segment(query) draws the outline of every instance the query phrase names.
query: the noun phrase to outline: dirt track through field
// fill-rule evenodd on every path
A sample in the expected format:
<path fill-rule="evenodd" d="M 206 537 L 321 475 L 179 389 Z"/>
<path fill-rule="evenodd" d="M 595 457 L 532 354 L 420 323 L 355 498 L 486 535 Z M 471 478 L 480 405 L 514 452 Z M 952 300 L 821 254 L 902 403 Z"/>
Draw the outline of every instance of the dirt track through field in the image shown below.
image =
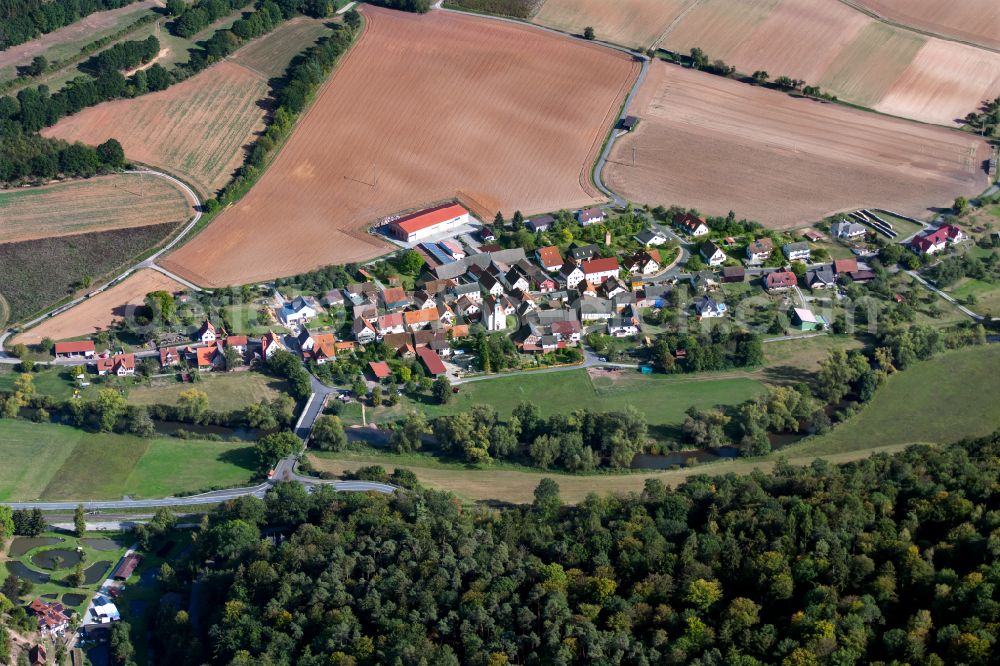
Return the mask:
<path fill-rule="evenodd" d="M 445 12 L 417 15 L 365 6 L 366 32 L 334 73 L 271 166 L 249 194 L 161 264 L 205 287 L 237 284 L 304 272 L 324 265 L 366 259 L 383 253 L 389 246 L 367 235 L 364 229 L 388 215 L 455 197 L 490 220 L 498 209 L 508 216 L 517 208 L 526 214 L 589 204 L 603 199 L 590 183 L 589 170 L 640 66 L 627 55 L 596 45 L 520 25 Z"/>
<path fill-rule="evenodd" d="M 167 180 L 147 175 L 133 174 L 117 174 L 90 179 L 72 181 L 34 188 L 0 190 L 0 243 L 13 242 L 99 231 L 154 225 L 170 222 L 180 222 L 192 215 L 191 207 L 183 193 Z"/>
<path fill-rule="evenodd" d="M 613 190 L 635 201 L 653 204 L 692 206 L 707 214 L 724 215 L 731 211 L 773 227 L 790 227 L 814 221 L 834 212 L 861 207 L 881 207 L 917 216 L 926 214 L 929 206 L 948 206 L 957 195 L 978 195 L 987 184 L 981 165 L 990 154 L 986 142 L 960 132 L 908 122 L 827 103 L 800 98 L 656 61 L 652 66 L 630 111 L 642 119 L 636 131 L 618 139 L 605 170 L 604 179 Z M 632 166 L 632 148 L 636 149 L 636 166 Z"/>
<path fill-rule="evenodd" d="M 146 294 L 153 291 L 164 290 L 171 292 L 185 289 L 182 285 L 159 272 L 151 269 L 143 269 L 135 273 L 122 282 L 99 294 L 58 315 L 54 316 L 14 338 L 12 343 L 36 344 L 46 337 L 58 340 L 93 334 L 100 330 L 107 330 L 114 321 L 120 320 L 130 312 L 130 307 L 143 304 Z"/>
<path fill-rule="evenodd" d="M 994 48 L 1000 48 L 1000 4 L 995 0 L 851 0 L 850 4 L 858 4 L 892 21 L 919 29 Z"/>

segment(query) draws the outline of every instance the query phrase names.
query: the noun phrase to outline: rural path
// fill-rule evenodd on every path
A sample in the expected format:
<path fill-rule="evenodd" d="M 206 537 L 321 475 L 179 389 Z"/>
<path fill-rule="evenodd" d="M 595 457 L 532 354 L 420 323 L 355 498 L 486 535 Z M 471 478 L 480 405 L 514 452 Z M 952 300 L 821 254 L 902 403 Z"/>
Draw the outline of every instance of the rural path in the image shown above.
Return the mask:
<path fill-rule="evenodd" d="M 117 276 L 86 294 L 54 308 L 27 322 L 17 332 L 13 328 L 0 332 L 0 362 L 11 363 L 20 362 L 11 356 L 3 350 L 7 340 L 10 336 L 33 326 L 44 320 L 66 311 L 86 300 L 122 282 L 134 272 L 146 268 L 156 270 L 190 288 L 200 291 L 200 287 L 164 269 L 155 263 L 156 259 L 179 243 L 198 223 L 202 216 L 202 204 L 196 193 L 182 181 L 168 174 L 150 169 L 136 169 L 134 170 L 125 170 L 124 173 L 156 176 L 168 180 L 185 193 L 189 199 L 195 212 L 194 216 L 174 238 L 149 257 L 133 265 Z"/>
<path fill-rule="evenodd" d="M 927 289 L 935 293 L 956 307 L 964 314 L 976 321 L 983 321 L 985 317 L 974 312 L 965 306 L 959 303 L 954 297 L 939 289 L 933 285 L 915 271 L 909 270 L 903 271 L 911 276 Z"/>

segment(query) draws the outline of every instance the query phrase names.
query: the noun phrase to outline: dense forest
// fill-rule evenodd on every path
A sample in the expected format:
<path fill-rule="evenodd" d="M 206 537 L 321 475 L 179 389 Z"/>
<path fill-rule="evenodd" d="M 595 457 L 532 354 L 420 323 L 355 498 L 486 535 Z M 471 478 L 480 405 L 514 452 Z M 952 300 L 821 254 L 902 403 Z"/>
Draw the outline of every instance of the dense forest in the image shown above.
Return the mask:
<path fill-rule="evenodd" d="M 0 0 L 0 50 L 31 40 L 38 36 L 71 24 L 95 12 L 118 8 L 130 4 L 136 0 Z"/>
<path fill-rule="evenodd" d="M 673 491 L 650 479 L 641 494 L 622 497 L 592 495 L 578 506 L 562 506 L 555 481 L 540 482 L 532 505 L 502 509 L 463 506 L 450 494 L 419 489 L 403 490 L 393 497 L 319 491 L 310 495 L 298 484 L 280 484 L 263 500 L 244 498 L 218 508 L 196 533 L 189 556 L 164 567 L 160 578 L 167 589 L 189 593 L 192 580 L 199 579 L 199 629 L 194 628 L 187 613 L 166 605 L 150 610 L 159 629 L 154 639 L 161 663 L 263 664 L 729 664 L 989 664 L 1000 659 L 996 641 L 1000 611 L 996 590 L 1000 577 L 1000 434 L 944 447 L 916 446 L 893 456 L 882 454 L 840 467 L 819 461 L 801 469 L 779 462 L 772 474 L 696 476 Z"/>

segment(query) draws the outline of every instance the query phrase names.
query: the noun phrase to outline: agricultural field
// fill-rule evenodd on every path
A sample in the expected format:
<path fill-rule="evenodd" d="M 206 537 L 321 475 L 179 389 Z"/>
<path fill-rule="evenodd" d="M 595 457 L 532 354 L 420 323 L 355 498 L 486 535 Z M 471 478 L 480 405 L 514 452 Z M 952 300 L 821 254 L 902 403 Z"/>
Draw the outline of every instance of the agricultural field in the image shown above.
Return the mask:
<path fill-rule="evenodd" d="M 132 497 L 158 497 L 210 487 L 245 483 L 251 480 L 255 463 L 252 446 L 246 443 L 214 442 L 165 438 L 142 439 L 133 436 L 88 432 L 66 426 L 5 419 L 0 422 L 0 449 L 5 463 L 0 468 L 0 501 L 118 499 L 125 495 Z"/>
<path fill-rule="evenodd" d="M 840 211 L 878 206 L 916 217 L 926 215 L 929 208 L 949 205 L 957 195 L 976 196 L 988 185 L 982 164 L 989 156 L 989 146 L 977 137 L 781 93 L 658 61 L 653 63 L 629 111 L 642 119 L 637 129 L 617 140 L 603 174 L 612 190 L 636 202 L 694 207 L 706 214 L 726 215 L 730 210 L 771 227 L 787 228 L 818 220 Z"/>
<path fill-rule="evenodd" d="M 765 69 L 772 79 L 784 75 L 818 86 L 844 100 L 893 115 L 952 126 L 983 101 L 1000 95 L 1000 53 L 975 47 L 977 42 L 995 50 L 1000 42 L 1000 5 L 990 0 L 965 0 L 957 3 L 932 0 L 850 0 L 844 2 L 805 0 L 635 0 L 613 3 L 596 0 L 547 0 L 532 20 L 541 24 L 578 33 L 592 25 L 598 38 L 632 47 L 658 47 L 685 54 L 693 47 L 701 48 L 711 60 L 722 59 L 743 74 Z M 967 40 L 971 45 L 939 38 L 935 34 Z M 869 12 L 883 13 L 889 22 L 878 21 Z M 891 22 L 914 25 L 914 31 Z"/>
<path fill-rule="evenodd" d="M 81 290 L 79 280 L 91 277 L 95 285 L 100 283 L 100 278 L 124 269 L 130 260 L 162 242 L 177 228 L 177 223 L 162 224 L 0 244 L 0 294 L 9 305 L 9 322 L 19 321 Z M 92 301 L 72 309 L 73 314 L 90 305 Z M 92 332 L 88 329 L 72 335 Z M 44 323 L 50 325 L 55 318 Z"/>
<path fill-rule="evenodd" d="M 194 388 L 208 395 L 208 409 L 215 411 L 226 412 L 243 409 L 252 404 L 257 404 L 262 400 L 271 400 L 288 391 L 287 382 L 257 372 L 242 371 L 229 373 L 205 374 L 197 384 L 182 383 L 173 378 L 157 379 L 150 385 L 137 385 L 128 389 L 128 403 L 145 405 L 156 404 L 175 405 L 180 392 Z"/>
<path fill-rule="evenodd" d="M 239 50 L 229 58 L 166 90 L 131 99 L 116 100 L 85 109 L 44 130 L 42 135 L 98 145 L 111 134 L 120 141 L 129 159 L 162 168 L 184 179 L 204 196 L 210 196 L 227 182 L 244 157 L 244 148 L 256 133 L 263 129 L 265 109 L 261 103 L 268 95 L 268 79 L 284 71 L 290 59 L 314 41 L 320 27 L 315 21 L 303 18 L 292 20 Z"/>
<path fill-rule="evenodd" d="M 191 241 L 165 259 L 162 264 L 204 286 L 239 284 L 374 257 L 388 247 L 363 231 L 388 215 L 455 198 L 490 220 L 498 209 L 508 216 L 517 208 L 528 214 L 602 201 L 588 174 L 623 98 L 639 70 L 639 64 L 624 54 L 522 25 L 445 12 L 417 15 L 365 6 L 366 32 L 339 65 L 270 167 L 249 193 Z"/>
<path fill-rule="evenodd" d="M 857 4 L 891 21 L 935 34 L 985 46 L 994 49 L 1000 49 L 1000 4 L 992 0 L 951 0 L 944 2 L 937 0 L 853 0 L 852 4 Z"/>
<path fill-rule="evenodd" d="M 41 36 L 34 40 L 0 51 L 0 82 L 14 78 L 17 74 L 16 70 L 18 66 L 28 65 L 35 56 L 42 55 L 50 62 L 62 61 L 77 56 L 83 47 L 97 40 L 117 32 L 155 8 L 164 6 L 162 0 L 142 0 L 117 9 L 93 13 L 77 22 Z"/>
<path fill-rule="evenodd" d="M 150 175 L 125 173 L 67 182 L 35 188 L 0 190 L 0 239 L 5 243 L 117 229 L 184 222 L 194 213 L 183 192 L 168 180 Z"/>
<path fill-rule="evenodd" d="M 871 106 L 878 111 L 931 123 L 953 125 L 985 100 L 1000 95 L 1000 54 L 886 25 L 879 29 L 870 28 L 878 21 L 844 3 L 803 0 L 704 0 L 683 15 L 667 32 L 659 46 L 686 54 L 692 47 L 702 48 L 711 59 L 721 58 L 744 74 L 766 69 L 772 77 L 785 75 L 817 85 L 848 101 Z M 935 5 L 950 13 L 950 2 Z"/>
<path fill-rule="evenodd" d="M 657 41 L 664 30 L 685 7 L 692 4 L 692 0 L 619 0 L 615 3 L 604 0 L 545 0 L 533 19 L 534 23 L 575 34 L 582 34 L 587 26 L 594 27 L 597 39 L 644 50 Z"/>
<path fill-rule="evenodd" d="M 147 293 L 162 290 L 171 292 L 184 289 L 183 285 L 153 269 L 143 269 L 133 274 L 120 283 L 62 313 L 49 318 L 15 337 L 11 343 L 38 344 L 45 336 L 55 340 L 60 340 L 93 334 L 97 331 L 109 328 L 113 322 L 121 319 L 129 313 L 131 307 L 142 305 Z"/>

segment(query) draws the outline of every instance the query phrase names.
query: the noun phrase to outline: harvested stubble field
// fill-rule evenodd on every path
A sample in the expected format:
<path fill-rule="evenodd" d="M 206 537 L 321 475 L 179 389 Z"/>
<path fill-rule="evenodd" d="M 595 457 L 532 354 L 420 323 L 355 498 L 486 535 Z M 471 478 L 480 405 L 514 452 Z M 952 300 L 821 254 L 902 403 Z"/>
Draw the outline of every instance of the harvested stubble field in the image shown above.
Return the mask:
<path fill-rule="evenodd" d="M 366 259 L 384 252 L 386 245 L 365 234 L 364 228 L 393 213 L 456 197 L 478 214 L 492 218 L 498 209 L 510 216 L 517 207 L 527 214 L 600 201 L 588 173 L 623 98 L 640 68 L 628 55 L 522 25 L 445 12 L 416 15 L 365 6 L 366 31 L 338 67 L 271 166 L 249 194 L 162 264 L 204 286 L 236 284 L 303 272 L 324 265 Z"/>
<path fill-rule="evenodd" d="M 619 0 L 613 3 L 606 0 L 545 0 L 532 20 L 538 24 L 580 35 L 587 26 L 594 27 L 597 39 L 636 48 L 645 49 L 656 41 L 667 26 L 693 0 Z"/>
<path fill-rule="evenodd" d="M 817 85 L 847 101 L 888 113 L 926 122 L 950 125 L 978 107 L 983 100 L 1000 96 L 1000 54 L 881 22 L 849 4 L 866 5 L 904 23 L 902 11 L 924 18 L 912 21 L 915 28 L 929 30 L 936 21 L 956 27 L 950 31 L 942 27 L 940 34 L 948 35 L 966 30 L 1000 40 L 1000 5 L 991 0 L 962 0 L 958 3 L 935 0 L 726 0 L 631 0 L 614 3 L 591 0 L 547 0 L 535 17 L 536 22 L 576 32 L 593 25 L 597 37 L 630 46 L 656 46 L 682 53 L 699 46 L 712 60 L 721 58 L 744 74 L 764 69 L 773 77 L 785 75 Z"/>
<path fill-rule="evenodd" d="M 46 337 L 56 340 L 60 340 L 92 334 L 99 330 L 107 330 L 114 321 L 121 320 L 129 311 L 131 306 L 142 305 L 146 295 L 153 291 L 163 290 L 171 292 L 184 289 L 183 285 L 152 269 L 144 269 L 135 273 L 122 282 L 66 311 L 44 321 L 14 338 L 13 343 L 36 344 Z"/>
<path fill-rule="evenodd" d="M 0 243 L 4 243 L 106 230 L 184 222 L 193 212 L 183 192 L 166 179 L 144 174 L 116 174 L 90 179 L 60 183 L 42 187 L 0 191 Z"/>
<path fill-rule="evenodd" d="M 850 4 L 858 4 L 892 21 L 937 34 L 1000 50 L 1000 3 L 993 0 L 854 0 Z"/>
<path fill-rule="evenodd" d="M 322 26 L 315 21 L 303 18 L 293 20 L 239 50 L 228 60 L 218 63 L 189 79 L 166 90 L 132 99 L 107 102 L 84 110 L 43 131 L 43 135 L 96 145 L 112 135 L 120 141 L 128 158 L 165 169 L 183 178 L 204 195 L 209 196 L 227 182 L 244 157 L 244 148 L 263 127 L 269 78 L 284 71 L 292 57 L 312 43 Z"/>
<path fill-rule="evenodd" d="M 635 100 L 632 112 L 642 119 L 637 129 L 617 141 L 605 169 L 605 180 L 613 190 L 634 201 L 656 204 L 694 206 L 704 213 L 724 215 L 730 210 L 772 227 L 789 227 L 817 220 L 834 212 L 862 207 L 880 207 L 915 216 L 927 213 L 927 207 L 950 205 L 956 195 L 978 195 L 987 184 L 981 165 L 990 153 L 986 142 L 960 132 L 904 121 L 836 105 L 788 95 L 660 62 L 654 62 Z M 632 148 L 636 148 L 636 165 L 632 166 Z"/>
<path fill-rule="evenodd" d="M 9 303 L 11 311 L 10 321 L 21 320 L 66 297 L 74 290 L 75 283 L 85 277 L 92 277 L 96 284 L 101 277 L 125 268 L 132 258 L 159 244 L 177 228 L 176 222 L 140 227 L 0 244 L 0 291 Z"/>

